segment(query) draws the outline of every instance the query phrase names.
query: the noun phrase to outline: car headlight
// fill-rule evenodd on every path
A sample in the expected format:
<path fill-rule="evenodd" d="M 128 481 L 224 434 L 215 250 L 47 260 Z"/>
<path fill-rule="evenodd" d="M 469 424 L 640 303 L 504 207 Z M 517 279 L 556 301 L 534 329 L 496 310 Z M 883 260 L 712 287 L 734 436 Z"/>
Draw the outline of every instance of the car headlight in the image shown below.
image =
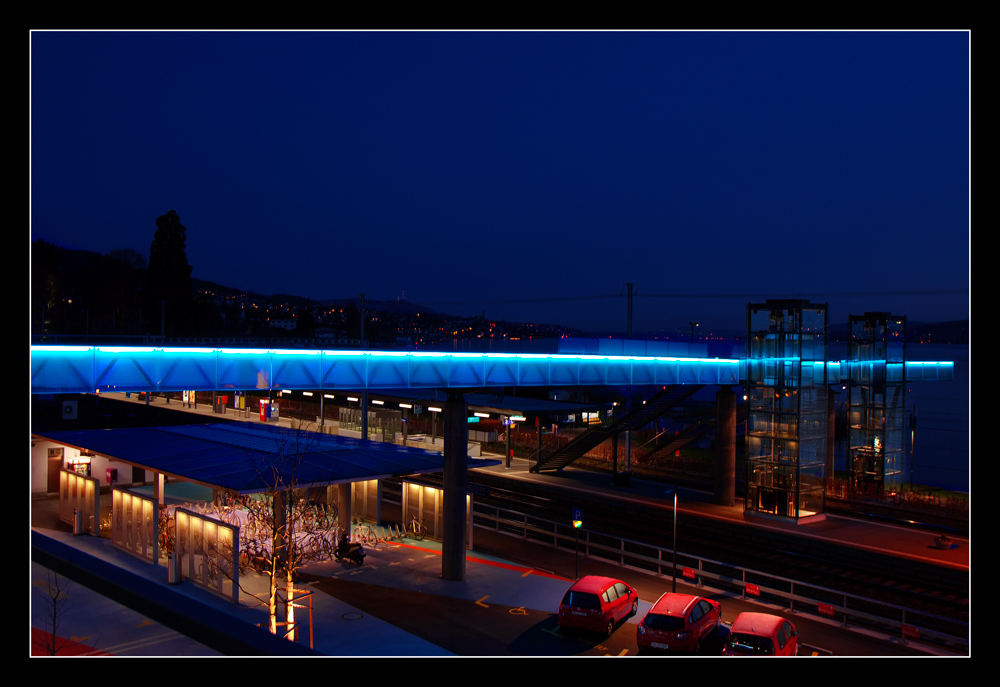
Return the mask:
<path fill-rule="evenodd" d="M 678 640 L 679 639 L 687 639 L 690 634 L 690 633 L 686 631 L 684 632 L 680 632 L 676 635 Z"/>

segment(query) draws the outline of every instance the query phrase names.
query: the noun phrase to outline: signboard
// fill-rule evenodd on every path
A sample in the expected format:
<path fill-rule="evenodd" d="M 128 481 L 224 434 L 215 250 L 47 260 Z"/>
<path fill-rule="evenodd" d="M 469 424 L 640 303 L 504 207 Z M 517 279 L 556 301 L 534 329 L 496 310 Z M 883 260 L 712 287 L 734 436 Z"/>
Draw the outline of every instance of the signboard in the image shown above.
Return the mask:
<path fill-rule="evenodd" d="M 920 632 L 919 628 L 905 624 L 901 624 L 902 635 L 905 637 L 911 639 L 920 639 Z"/>
<path fill-rule="evenodd" d="M 683 577 L 691 579 L 695 579 L 696 575 L 695 570 L 687 567 L 682 567 L 682 573 Z"/>
<path fill-rule="evenodd" d="M 574 528 L 581 528 L 583 520 L 583 515 L 582 508 L 578 508 L 574 507 L 572 510 L 572 520 Z"/>
<path fill-rule="evenodd" d="M 467 422 L 470 423 L 476 423 L 480 422 L 480 418 L 478 417 L 473 416 L 467 418 Z"/>
<path fill-rule="evenodd" d="M 745 587 L 745 593 L 756 596 L 760 596 L 760 590 L 759 586 L 755 584 L 747 583 Z"/>
<path fill-rule="evenodd" d="M 831 617 L 835 615 L 835 610 L 833 606 L 829 604 L 823 603 L 818 603 L 818 612 Z"/>

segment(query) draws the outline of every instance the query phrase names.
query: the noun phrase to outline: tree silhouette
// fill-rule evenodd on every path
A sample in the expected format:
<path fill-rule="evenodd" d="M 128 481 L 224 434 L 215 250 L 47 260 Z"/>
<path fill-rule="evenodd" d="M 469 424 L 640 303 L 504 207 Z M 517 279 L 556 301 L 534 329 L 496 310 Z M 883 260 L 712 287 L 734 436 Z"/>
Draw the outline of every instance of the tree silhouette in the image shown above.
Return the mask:
<path fill-rule="evenodd" d="M 150 333 L 160 333 L 161 302 L 165 302 L 164 333 L 169 336 L 191 334 L 191 319 L 194 303 L 191 277 L 192 267 L 188 264 L 186 256 L 186 230 L 175 211 L 171 210 L 156 219 L 157 230 L 151 245 L 147 276 L 148 280 L 143 301 L 144 314 Z"/>

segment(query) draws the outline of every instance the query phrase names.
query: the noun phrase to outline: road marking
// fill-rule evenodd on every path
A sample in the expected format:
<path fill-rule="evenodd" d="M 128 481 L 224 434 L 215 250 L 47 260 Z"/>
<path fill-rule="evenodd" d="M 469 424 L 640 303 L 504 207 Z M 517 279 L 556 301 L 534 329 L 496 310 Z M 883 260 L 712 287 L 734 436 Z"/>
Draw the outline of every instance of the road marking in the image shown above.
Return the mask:
<path fill-rule="evenodd" d="M 78 637 L 76 636 L 71 636 L 70 639 L 75 642 L 81 643 L 86 640 L 91 638 L 91 636 Z"/>
<path fill-rule="evenodd" d="M 142 627 L 154 624 L 149 620 L 148 619 L 144 619 L 140 624 L 135 627 Z"/>
<path fill-rule="evenodd" d="M 629 650 L 628 649 L 624 649 L 616 656 L 622 656 L 628 653 Z M 611 654 L 603 654 L 606 656 L 611 656 Z"/>
<path fill-rule="evenodd" d="M 520 607 L 516 609 L 509 609 L 509 613 L 511 614 L 518 615 L 527 615 L 527 614 L 526 610 L 522 607 Z"/>
<path fill-rule="evenodd" d="M 533 573 L 533 569 L 529 569 L 521 576 L 524 577 L 525 577 Z"/>
<path fill-rule="evenodd" d="M 476 601 L 475 603 L 485 608 L 489 608 L 489 606 L 481 602 L 487 598 L 489 598 L 489 594 Z"/>
<path fill-rule="evenodd" d="M 542 628 L 542 630 L 550 634 L 554 635 L 558 637 L 563 637 L 561 631 L 561 627 L 557 625 L 553 630 Z"/>

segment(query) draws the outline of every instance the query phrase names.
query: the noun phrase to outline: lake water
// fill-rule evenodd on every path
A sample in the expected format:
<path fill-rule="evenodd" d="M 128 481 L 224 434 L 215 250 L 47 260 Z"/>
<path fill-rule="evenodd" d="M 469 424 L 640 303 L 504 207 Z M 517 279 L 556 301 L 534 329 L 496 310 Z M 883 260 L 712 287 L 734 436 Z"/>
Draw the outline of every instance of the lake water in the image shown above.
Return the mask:
<path fill-rule="evenodd" d="M 922 381 L 908 384 L 906 403 L 906 427 L 911 411 L 916 410 L 917 424 L 913 435 L 913 483 L 934 486 L 954 491 L 968 492 L 970 483 L 970 399 L 969 346 L 948 344 L 906 344 L 906 358 L 912 361 L 954 361 L 954 381 Z M 910 482 L 911 433 L 907 428 L 905 436 L 904 480 Z M 845 470 L 846 440 L 838 438 L 836 449 L 836 469 Z M 831 345 L 830 358 L 836 358 L 837 354 Z M 838 394 L 838 403 L 843 401 L 842 394 Z"/>

